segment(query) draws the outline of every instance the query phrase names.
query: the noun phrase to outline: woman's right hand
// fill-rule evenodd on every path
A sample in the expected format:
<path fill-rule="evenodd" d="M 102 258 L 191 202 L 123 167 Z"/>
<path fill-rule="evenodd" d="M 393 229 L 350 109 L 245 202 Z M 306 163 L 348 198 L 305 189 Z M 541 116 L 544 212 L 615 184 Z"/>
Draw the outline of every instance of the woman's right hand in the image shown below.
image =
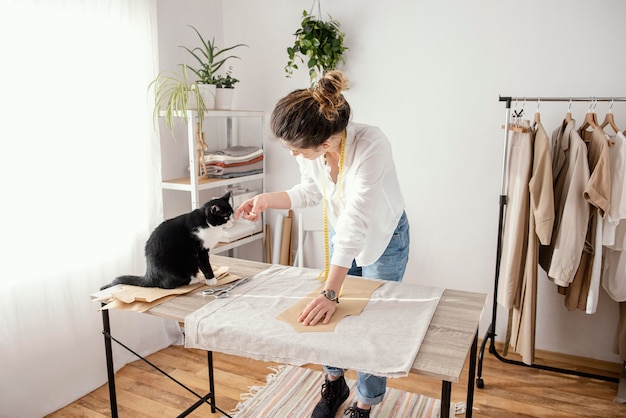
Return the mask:
<path fill-rule="evenodd" d="M 238 219 L 240 216 L 247 220 L 256 221 L 260 219 L 260 214 L 269 208 L 278 209 L 288 209 L 292 206 L 288 193 L 283 191 L 281 192 L 269 192 L 260 194 L 243 202 L 235 211 L 235 219 Z"/>
<path fill-rule="evenodd" d="M 241 215 L 245 220 L 256 221 L 259 219 L 261 213 L 268 208 L 268 204 L 265 198 L 265 194 L 261 194 L 245 201 L 236 209 L 235 214 L 235 219 L 239 219 Z"/>

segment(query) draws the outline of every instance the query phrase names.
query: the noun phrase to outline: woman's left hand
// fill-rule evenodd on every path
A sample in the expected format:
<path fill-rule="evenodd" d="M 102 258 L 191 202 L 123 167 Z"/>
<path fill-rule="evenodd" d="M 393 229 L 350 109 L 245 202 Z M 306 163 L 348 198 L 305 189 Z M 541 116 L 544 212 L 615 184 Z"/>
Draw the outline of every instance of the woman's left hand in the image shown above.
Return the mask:
<path fill-rule="evenodd" d="M 297 320 L 306 326 L 309 325 L 316 325 L 319 321 L 323 320 L 323 324 L 328 324 L 337 308 L 337 303 L 328 299 L 325 295 L 320 295 L 309 302 L 303 311 L 299 315 Z"/>

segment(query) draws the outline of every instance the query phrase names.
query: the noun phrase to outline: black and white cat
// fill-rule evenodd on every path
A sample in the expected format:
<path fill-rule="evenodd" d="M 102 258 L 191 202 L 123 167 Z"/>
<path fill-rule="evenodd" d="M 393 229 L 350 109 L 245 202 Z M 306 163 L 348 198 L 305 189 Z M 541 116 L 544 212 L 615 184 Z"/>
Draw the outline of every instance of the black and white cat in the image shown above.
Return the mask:
<path fill-rule="evenodd" d="M 200 271 L 203 275 L 208 286 L 217 284 L 209 259 L 209 250 L 217 244 L 221 237 L 223 228 L 228 228 L 234 224 L 233 209 L 229 201 L 232 193 L 228 192 L 224 196 L 210 200 L 200 208 L 163 222 L 153 231 L 146 243 L 145 250 L 147 269 L 144 276 L 138 276 L 126 275 L 118 277 L 100 289 L 104 289 L 119 284 L 126 284 L 147 287 L 157 287 L 169 289 L 201 281 Z"/>

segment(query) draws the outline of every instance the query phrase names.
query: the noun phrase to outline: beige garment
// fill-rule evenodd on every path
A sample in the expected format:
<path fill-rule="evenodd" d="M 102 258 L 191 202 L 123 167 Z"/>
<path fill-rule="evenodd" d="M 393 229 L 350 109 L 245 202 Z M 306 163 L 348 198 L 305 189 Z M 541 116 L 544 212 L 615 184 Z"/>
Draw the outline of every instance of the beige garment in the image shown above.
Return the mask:
<path fill-rule="evenodd" d="M 610 208 L 603 221 L 603 244 L 608 247 L 617 250 L 622 248 L 621 243 L 616 243 L 616 228 L 626 216 L 626 138 L 622 132 L 618 132 L 615 136 L 609 137 L 613 145 L 609 147 L 609 163 L 611 175 L 611 197 Z"/>
<path fill-rule="evenodd" d="M 626 275 L 622 272 L 626 271 L 626 230 L 626 139 L 620 131 L 616 136 L 611 138 L 614 144 L 609 150 L 610 158 L 611 182 L 611 207 L 603 223 L 604 261 L 602 279 L 602 286 L 612 299 L 618 302 L 626 302 Z"/>
<path fill-rule="evenodd" d="M 506 211 L 502 241 L 502 248 L 500 264 L 497 302 L 502 306 L 509 309 L 513 307 L 516 299 L 519 300 L 518 291 L 523 273 L 527 242 L 528 226 L 529 194 L 528 190 L 532 163 L 532 143 L 530 131 L 526 132 L 515 132 L 511 134 L 508 156 L 508 169 L 506 175 L 507 192 Z M 529 128 L 529 121 L 524 121 L 523 127 Z"/>
<path fill-rule="evenodd" d="M 529 197 L 530 201 L 528 243 L 523 278 L 518 294 L 519 298 L 512 310 L 511 319 L 511 347 L 522 356 L 522 361 L 527 364 L 534 363 L 537 298 L 538 258 L 539 243 L 546 245 L 550 244 L 555 215 L 553 187 L 552 164 L 550 140 L 541 123 L 536 125 L 533 143 L 533 153 L 532 176 L 529 183 Z"/>
<path fill-rule="evenodd" d="M 575 120 L 566 121 L 552 133 L 552 164 L 554 191 L 555 220 L 550 245 L 546 246 L 541 245 L 539 251 L 539 264 L 548 273 L 548 277 L 558 285 L 567 286 L 573 279 L 579 264 L 585 240 L 589 216 L 589 205 L 582 196 L 589 179 L 589 166 L 587 156 L 587 147 L 575 129 Z"/>
<path fill-rule="evenodd" d="M 600 127 L 596 127 L 592 132 L 585 131 L 581 134 L 588 143 L 588 158 L 590 173 L 590 177 L 584 191 L 583 197 L 591 205 L 585 243 L 579 267 L 572 282 L 566 289 L 565 305 L 568 310 L 580 309 L 589 313 L 595 313 L 600 283 L 602 244 L 602 228 L 597 224 L 610 208 L 610 175 L 608 142 L 603 131 Z M 587 308 L 589 298 L 592 305 Z"/>

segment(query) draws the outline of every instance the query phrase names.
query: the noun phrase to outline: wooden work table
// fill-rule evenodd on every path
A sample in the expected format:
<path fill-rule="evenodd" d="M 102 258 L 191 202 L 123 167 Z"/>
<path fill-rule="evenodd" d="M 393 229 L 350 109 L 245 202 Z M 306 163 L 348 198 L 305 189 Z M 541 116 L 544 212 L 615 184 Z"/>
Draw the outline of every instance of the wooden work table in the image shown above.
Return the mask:
<path fill-rule="evenodd" d="M 441 417 L 449 417 L 451 384 L 459 382 L 468 354 L 470 354 L 470 362 L 467 394 L 466 417 L 471 417 L 472 412 L 477 346 L 478 327 L 488 295 L 478 293 L 445 289 L 440 300 L 411 369 L 411 373 L 425 375 L 442 381 Z M 146 313 L 183 323 L 186 316 L 206 305 L 209 301 L 195 291 L 174 298 L 152 308 Z M 230 273 L 240 276 L 253 276 L 269 267 L 270 264 L 215 255 L 211 255 L 211 263 L 214 269 L 228 265 Z M 112 417 L 117 416 L 112 358 L 109 358 L 111 340 L 121 343 L 111 336 L 108 319 L 108 310 L 103 310 L 103 321 L 109 371 L 109 388 L 111 399 Z M 210 400 L 211 406 L 215 405 L 212 369 L 212 359 L 210 351 L 208 355 L 209 367 L 210 393 L 199 400 L 197 404 Z"/>

